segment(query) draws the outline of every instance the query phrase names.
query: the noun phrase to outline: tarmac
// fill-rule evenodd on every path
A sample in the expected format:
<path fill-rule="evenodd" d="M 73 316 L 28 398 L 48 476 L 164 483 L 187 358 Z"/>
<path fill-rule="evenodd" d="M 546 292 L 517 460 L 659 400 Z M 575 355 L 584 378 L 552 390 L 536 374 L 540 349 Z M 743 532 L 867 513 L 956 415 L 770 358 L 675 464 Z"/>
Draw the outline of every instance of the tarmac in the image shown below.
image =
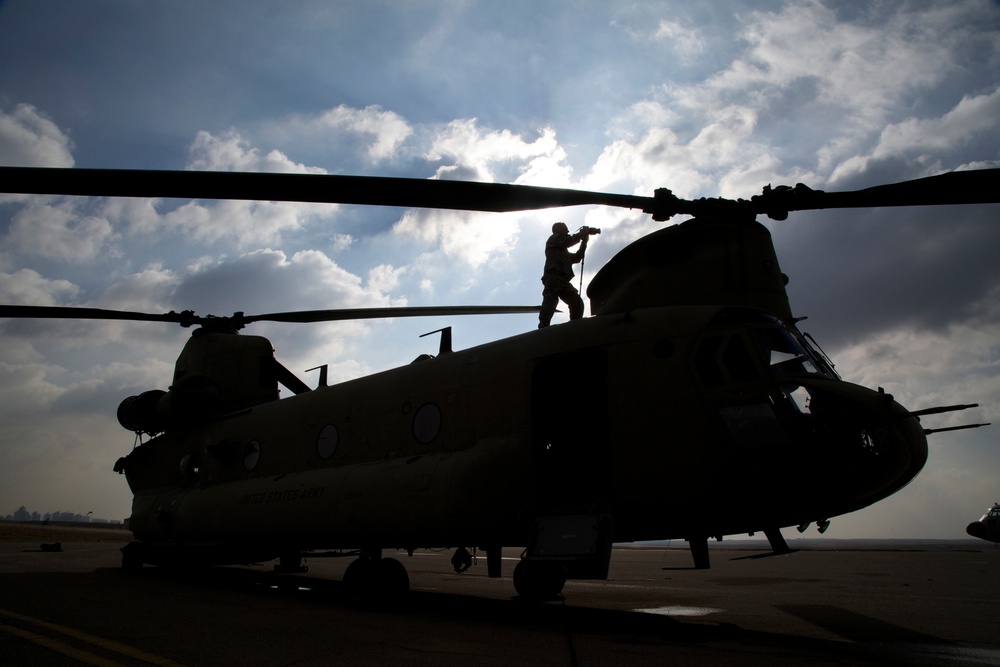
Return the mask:
<path fill-rule="evenodd" d="M 306 574 L 275 575 L 272 563 L 183 573 L 148 566 L 135 575 L 120 570 L 120 549 L 131 537 L 125 530 L 34 528 L 31 533 L 5 531 L 0 525 L 0 663 L 14 665 L 437 665 L 460 662 L 472 665 L 800 665 L 1000 665 L 1000 549 L 986 542 L 789 542 L 796 552 L 773 557 L 761 542 L 726 542 L 711 549 L 712 569 L 695 570 L 684 542 L 654 547 L 614 549 L 609 581 L 569 581 L 558 601 L 532 604 L 517 597 L 510 576 L 519 552 L 506 549 L 501 579 L 487 578 L 485 557 L 463 574 L 453 572 L 449 551 L 385 552 L 407 566 L 411 591 L 402 602 L 386 606 L 359 606 L 348 599 L 339 581 L 352 558 L 309 558 Z M 61 551 L 41 550 L 59 539 Z"/>

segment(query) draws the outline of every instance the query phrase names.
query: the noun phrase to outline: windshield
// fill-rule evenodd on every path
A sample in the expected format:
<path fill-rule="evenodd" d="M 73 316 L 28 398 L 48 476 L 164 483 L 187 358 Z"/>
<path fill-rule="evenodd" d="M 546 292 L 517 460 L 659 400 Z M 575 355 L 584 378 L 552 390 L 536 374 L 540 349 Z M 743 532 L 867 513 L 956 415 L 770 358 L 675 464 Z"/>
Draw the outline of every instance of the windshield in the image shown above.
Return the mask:
<path fill-rule="evenodd" d="M 695 354 L 695 365 L 703 383 L 709 387 L 757 381 L 766 377 L 777 379 L 793 375 L 814 374 L 837 377 L 823 355 L 815 351 L 794 327 L 788 327 L 775 318 L 758 312 L 729 310 L 716 321 L 723 327 L 715 328 L 702 339 Z"/>

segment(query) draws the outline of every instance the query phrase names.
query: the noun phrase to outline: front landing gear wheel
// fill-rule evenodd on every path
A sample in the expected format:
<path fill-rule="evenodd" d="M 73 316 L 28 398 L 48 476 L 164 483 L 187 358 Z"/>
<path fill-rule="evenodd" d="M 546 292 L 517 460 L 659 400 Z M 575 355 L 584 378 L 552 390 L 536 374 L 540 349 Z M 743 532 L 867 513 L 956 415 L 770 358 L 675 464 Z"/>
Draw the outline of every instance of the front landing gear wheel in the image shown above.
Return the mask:
<path fill-rule="evenodd" d="M 398 560 L 391 558 L 374 559 L 361 557 L 352 562 L 345 571 L 343 583 L 349 599 L 355 603 L 365 604 L 369 603 L 380 604 L 398 601 L 405 595 L 409 588 L 409 579 L 405 568 Z"/>
<path fill-rule="evenodd" d="M 541 574 L 534 573 L 530 574 L 525 574 L 525 564 L 523 560 L 516 565 L 513 574 L 513 581 L 515 589 L 522 598 L 531 601 L 545 601 L 557 599 L 560 595 L 566 581 L 566 577 L 559 574 L 546 572 Z"/>

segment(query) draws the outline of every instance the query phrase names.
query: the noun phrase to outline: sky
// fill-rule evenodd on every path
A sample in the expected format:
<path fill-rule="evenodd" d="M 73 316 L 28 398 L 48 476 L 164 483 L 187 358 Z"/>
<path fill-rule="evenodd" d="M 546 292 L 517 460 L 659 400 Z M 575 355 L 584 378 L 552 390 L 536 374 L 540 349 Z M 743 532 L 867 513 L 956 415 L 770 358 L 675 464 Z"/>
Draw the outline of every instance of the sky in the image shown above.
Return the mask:
<path fill-rule="evenodd" d="M 455 179 L 564 187 L 648 196 L 662 186 L 682 197 L 750 198 L 770 183 L 844 191 L 958 170 L 1000 167 L 1000 3 L 983 0 L 924 2 L 743 2 L 486 0 L 142 2 L 138 0 L 5 0 L 0 12 L 0 166 L 271 171 Z M 663 225 L 636 211 L 581 207 L 506 215 L 312 204 L 0 195 L 0 304 L 81 306 L 152 312 L 191 309 L 201 314 L 412 305 L 539 304 L 542 245 L 554 220 L 601 228 L 586 257 L 583 285 L 623 246 Z M 886 389 L 910 409 L 978 402 L 981 408 L 923 419 L 926 428 L 998 420 L 1000 402 L 1000 206 L 984 205 L 794 213 L 784 223 L 762 219 L 773 235 L 794 313 L 833 359 L 844 380 Z M 131 493 L 111 466 L 134 445 L 114 414 L 121 399 L 148 389 L 166 389 L 188 330 L 159 323 L 0 320 L 0 513 L 72 511 L 120 521 L 130 513 Z M 833 520 L 826 538 L 956 538 L 1000 496 L 1000 424 L 992 427 L 931 435 L 929 464 L 907 488 L 873 507 Z M 315 385 L 307 369 L 328 363 L 331 383 L 402 365 L 437 345 L 420 334 L 451 324 L 458 350 L 535 328 L 532 314 L 296 325 L 259 323 L 249 332 L 270 338 L 282 363 Z"/>

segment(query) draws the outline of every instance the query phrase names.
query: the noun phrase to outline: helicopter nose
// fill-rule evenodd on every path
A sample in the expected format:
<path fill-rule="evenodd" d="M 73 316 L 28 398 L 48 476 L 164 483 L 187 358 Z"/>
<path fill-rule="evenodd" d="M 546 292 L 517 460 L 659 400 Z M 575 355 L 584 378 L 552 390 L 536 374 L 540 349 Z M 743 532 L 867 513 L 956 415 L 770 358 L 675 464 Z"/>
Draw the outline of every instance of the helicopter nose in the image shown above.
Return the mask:
<path fill-rule="evenodd" d="M 984 525 L 980 521 L 976 521 L 969 524 L 966 529 L 967 534 L 973 537 L 982 539 L 986 539 L 985 535 L 986 533 Z"/>
<path fill-rule="evenodd" d="M 802 383 L 811 395 L 810 406 L 811 427 L 820 440 L 820 449 L 835 482 L 839 497 L 852 511 L 865 507 L 900 490 L 916 476 L 926 463 L 928 453 L 926 437 L 918 419 L 886 393 L 840 381 L 807 380 Z"/>

